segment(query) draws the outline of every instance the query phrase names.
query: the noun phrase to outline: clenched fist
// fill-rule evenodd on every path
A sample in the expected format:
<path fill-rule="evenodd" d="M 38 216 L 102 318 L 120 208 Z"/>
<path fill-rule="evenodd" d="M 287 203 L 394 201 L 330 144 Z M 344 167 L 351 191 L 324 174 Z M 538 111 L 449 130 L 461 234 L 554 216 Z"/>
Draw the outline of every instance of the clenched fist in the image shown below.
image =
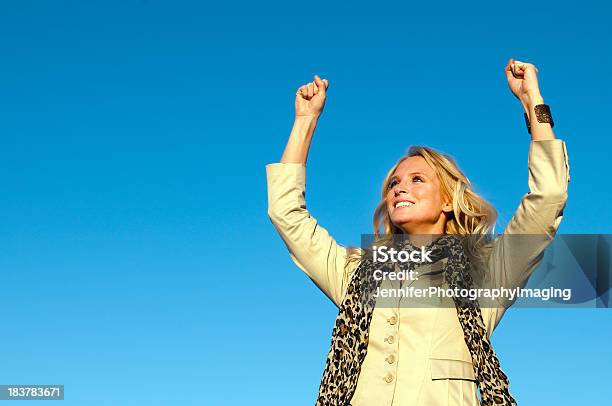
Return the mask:
<path fill-rule="evenodd" d="M 317 117 L 322 113 L 326 98 L 326 92 L 328 85 L 327 79 L 322 79 L 317 75 L 314 76 L 314 81 L 300 87 L 296 92 L 295 105 L 296 116 L 306 116 Z"/>
<path fill-rule="evenodd" d="M 541 97 L 537 77 L 538 69 L 532 64 L 519 61 L 510 58 L 505 68 L 505 71 L 511 92 L 519 99 L 524 106 L 527 106 L 532 100 Z"/>

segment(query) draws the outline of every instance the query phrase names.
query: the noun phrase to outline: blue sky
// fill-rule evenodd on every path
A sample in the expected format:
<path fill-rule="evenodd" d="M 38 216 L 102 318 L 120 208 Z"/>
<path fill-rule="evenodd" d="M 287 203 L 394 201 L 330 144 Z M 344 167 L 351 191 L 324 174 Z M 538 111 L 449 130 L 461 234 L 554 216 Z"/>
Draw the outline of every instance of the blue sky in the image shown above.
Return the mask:
<path fill-rule="evenodd" d="M 379 185 L 387 169 L 413 144 L 425 144 L 452 154 L 479 191 L 499 209 L 501 231 L 527 190 L 527 156 L 529 140 L 518 101 L 508 91 L 503 69 L 510 56 L 539 66 L 541 91 L 554 116 L 556 136 L 566 142 L 571 168 L 569 199 L 559 233 L 611 233 L 608 157 L 612 142 L 607 120 L 611 109 L 610 5 L 600 2 L 561 3 L 369 2 L 340 3 L 133 1 L 4 2 L 0 16 L 0 183 L 3 192 L 0 201 L 0 305 L 3 310 L 0 384 L 64 383 L 68 405 L 314 405 L 337 310 L 293 264 L 267 216 L 265 164 L 279 161 L 291 127 L 295 89 L 317 73 L 330 81 L 328 101 L 314 139 L 308 163 L 308 208 L 341 244 L 358 244 L 362 233 L 369 233 Z M 612 312 L 606 310 L 518 309 L 509 311 L 492 339 L 519 403 L 567 405 L 607 400 Z"/>

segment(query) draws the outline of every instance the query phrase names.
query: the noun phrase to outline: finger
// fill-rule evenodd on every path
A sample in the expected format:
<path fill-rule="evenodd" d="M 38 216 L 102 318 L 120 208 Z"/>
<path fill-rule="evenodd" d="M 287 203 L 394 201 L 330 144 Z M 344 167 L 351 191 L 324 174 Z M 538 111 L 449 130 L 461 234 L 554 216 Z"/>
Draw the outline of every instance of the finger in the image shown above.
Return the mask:
<path fill-rule="evenodd" d="M 515 61 L 514 64 L 514 71 L 516 75 L 523 76 L 526 70 L 530 67 L 535 67 L 531 64 L 525 62 L 519 61 Z"/>
<path fill-rule="evenodd" d="M 315 75 L 314 78 L 315 86 L 316 84 L 315 90 L 315 94 L 322 93 L 324 96 L 326 92 L 326 85 L 323 80 L 322 81 L 318 75 Z"/>
<path fill-rule="evenodd" d="M 510 58 L 507 63 L 504 69 L 505 74 L 508 76 L 509 73 L 512 74 L 512 58 Z"/>
<path fill-rule="evenodd" d="M 318 87 L 322 82 L 322 81 L 320 77 L 316 74 L 315 73 L 313 80 L 313 81 Z"/>
<path fill-rule="evenodd" d="M 521 70 L 523 75 L 532 74 L 536 75 L 537 71 L 537 69 L 534 64 L 528 63 L 522 63 L 522 65 L 520 67 Z"/>
<path fill-rule="evenodd" d="M 512 72 L 515 78 L 518 78 L 523 76 L 524 74 L 524 65 L 518 64 L 519 63 L 514 63 L 512 66 Z"/>
<path fill-rule="evenodd" d="M 532 64 L 525 64 L 524 69 L 524 71 L 530 70 L 537 71 L 534 65 Z"/>
<path fill-rule="evenodd" d="M 509 65 L 508 65 L 505 70 L 506 78 L 507 76 L 508 81 L 515 79 L 515 77 L 511 66 Z"/>
<path fill-rule="evenodd" d="M 319 93 L 319 90 L 317 85 L 316 82 L 313 82 L 313 94 L 316 95 Z"/>
<path fill-rule="evenodd" d="M 307 85 L 307 89 L 308 97 L 311 98 L 314 94 L 314 85 L 312 82 Z"/>
<path fill-rule="evenodd" d="M 329 86 L 329 83 L 327 79 L 323 79 L 324 85 L 325 83 L 325 85 L 326 90 Z"/>
<path fill-rule="evenodd" d="M 307 92 L 305 84 L 298 89 L 299 96 L 305 97 L 307 96 Z"/>
<path fill-rule="evenodd" d="M 509 58 L 508 62 L 505 68 L 505 73 L 509 81 L 511 79 L 516 78 L 517 74 L 515 70 L 515 66 L 516 60 L 513 58 Z"/>

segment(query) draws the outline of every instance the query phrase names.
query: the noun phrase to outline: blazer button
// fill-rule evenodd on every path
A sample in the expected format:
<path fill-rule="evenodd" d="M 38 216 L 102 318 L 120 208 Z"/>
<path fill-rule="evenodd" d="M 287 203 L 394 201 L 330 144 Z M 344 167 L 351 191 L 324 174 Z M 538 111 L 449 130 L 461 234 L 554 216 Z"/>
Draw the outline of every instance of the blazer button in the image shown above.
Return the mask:
<path fill-rule="evenodd" d="M 397 319 L 396 316 L 393 316 L 389 318 L 388 321 L 390 325 L 395 325 L 397 323 Z"/>
<path fill-rule="evenodd" d="M 390 364 L 394 363 L 395 359 L 395 356 L 392 354 L 390 354 L 386 359 L 386 361 Z"/>
<path fill-rule="evenodd" d="M 384 339 L 384 340 L 390 344 L 393 344 L 394 340 L 394 336 L 390 336 Z"/>
<path fill-rule="evenodd" d="M 384 377 L 385 382 L 390 383 L 392 382 L 394 378 L 392 374 L 390 373 L 388 373 L 385 377 L 385 379 Z"/>

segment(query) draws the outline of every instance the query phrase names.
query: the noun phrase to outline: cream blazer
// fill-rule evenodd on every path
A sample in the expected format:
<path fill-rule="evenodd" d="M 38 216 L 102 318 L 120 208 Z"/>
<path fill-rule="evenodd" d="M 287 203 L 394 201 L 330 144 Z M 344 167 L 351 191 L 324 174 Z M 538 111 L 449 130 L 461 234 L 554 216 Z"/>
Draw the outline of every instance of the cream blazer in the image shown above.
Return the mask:
<path fill-rule="evenodd" d="M 356 406 L 479 405 L 472 361 L 454 307 L 439 306 L 427 308 L 405 305 L 402 298 L 391 306 L 386 298 L 384 307 L 375 306 L 370 327 L 370 340 L 351 405 Z M 508 287 L 523 285 L 541 261 L 543 252 L 554 236 L 561 221 L 566 201 L 569 177 L 569 164 L 564 140 L 531 141 L 528 159 L 528 182 L 529 192 L 525 194 L 503 234 L 495 238 L 489 261 L 490 276 L 496 285 Z M 286 245 L 293 262 L 339 307 L 345 293 L 349 279 L 345 269 L 347 250 L 343 245 L 338 244 L 307 210 L 305 199 L 306 164 L 286 163 L 271 163 L 266 166 L 268 194 L 268 215 Z M 489 337 L 504 314 L 505 306 L 482 308 L 482 313 Z M 539 236 L 519 248 L 503 237 L 509 234 L 530 234 Z M 427 279 L 427 274 L 437 271 L 443 264 L 432 264 L 430 269 L 420 269 L 419 284 L 437 283 Z M 398 287 L 399 282 L 384 281 L 381 288 Z"/>

